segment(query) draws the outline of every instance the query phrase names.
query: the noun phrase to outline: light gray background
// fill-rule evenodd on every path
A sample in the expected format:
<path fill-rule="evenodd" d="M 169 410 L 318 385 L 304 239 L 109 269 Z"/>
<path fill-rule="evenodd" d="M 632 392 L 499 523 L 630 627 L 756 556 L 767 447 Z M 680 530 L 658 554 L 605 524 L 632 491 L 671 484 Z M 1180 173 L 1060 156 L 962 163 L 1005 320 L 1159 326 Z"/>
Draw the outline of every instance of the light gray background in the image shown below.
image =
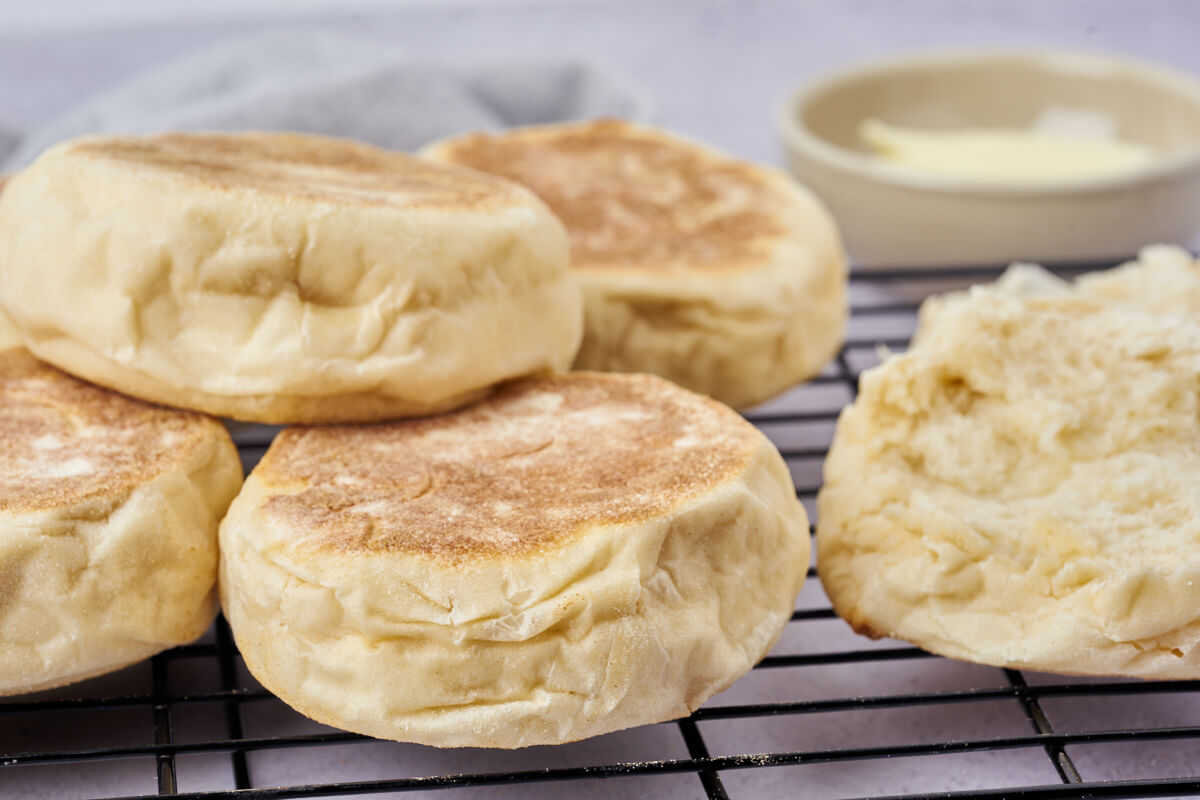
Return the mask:
<path fill-rule="evenodd" d="M 0 129 L 23 130 L 45 122 L 114 82 L 183 53 L 238 35 L 269 30 L 314 28 L 378 38 L 409 54 L 454 57 L 586 55 L 625 73 L 651 93 L 659 123 L 754 159 L 779 161 L 772 111 L 792 85 L 836 67 L 900 51 L 993 44 L 1067 47 L 1122 52 L 1200 74 L 1200 3 L 1183 0 L 999 2 L 872 0 L 641 2 L 474 2 L 337 3 L 314 0 L 227 0 L 186 4 L 131 0 L 100 4 L 3 0 L 0 4 Z M 448 751 L 382 743 L 258 753 L 250 761 L 257 785 L 537 767 L 686 755 L 675 726 L 661 724 L 561 748 L 540 748 L 515 754 Z M 1014 702 L 727 721 L 701 726 L 712 750 L 718 753 L 881 745 L 959 737 L 1022 735 L 1029 728 Z M 734 797 L 842 797 L 1056 782 L 1044 753 L 1024 750 L 735 772 L 722 776 Z M 1001 671 L 933 659 L 823 668 L 757 670 L 714 701 L 718 704 L 1006 686 Z M 1200 724 L 1200 702 L 1190 693 L 1127 698 L 1065 698 L 1044 704 L 1060 731 Z M 154 791 L 153 762 L 137 758 L 78 769 L 49 766 L 0 773 L 0 793 L 6 797 L 72 797 Z M 1182 776 L 1200 773 L 1200 746 L 1188 740 L 1074 747 L 1072 753 L 1087 779 Z M 622 780 L 430 795 L 438 797 L 701 797 L 696 777 L 688 774 L 635 781 Z M 776 652 L 799 653 L 884 647 L 855 637 L 841 622 L 793 624 Z M 215 755 L 180 759 L 181 789 L 215 789 L 231 787 L 227 757 Z M 247 709 L 247 733 L 259 735 L 321 730 L 274 702 Z M 0 731 L 65 746 L 95 738 L 59 725 L 75 723 L 69 716 L 27 718 L 28 729 Z M 224 735 L 218 708 L 179 708 L 176 735 L 191 742 Z M 148 671 L 142 665 L 62 694 L 143 692 Z M 774 404 L 780 408 L 814 408 L 847 401 L 836 386 L 804 387 Z M 105 719 L 113 741 L 144 741 L 149 721 L 141 710 Z M 828 443 L 828 425 L 772 432 L 784 445 L 818 447 Z M 181 669 L 171 677 L 175 691 L 213 689 L 213 675 Z M 802 609 L 828 605 L 811 580 L 799 602 Z M 819 475 L 819 463 L 791 464 L 810 483 Z M 905 334 L 912 321 L 901 319 L 895 335 Z M 1032 683 L 1062 680 L 1031 675 Z"/>
<path fill-rule="evenodd" d="M 628 74 L 648 89 L 657 103 L 657 121 L 753 159 L 780 160 L 771 118 L 774 109 L 791 86 L 833 68 L 895 52 L 989 44 L 1058 46 L 1123 52 L 1200 74 L 1200 3 L 1183 0 L 1053 0 L 994 2 L 959 0 L 683 0 L 520 2 L 514 0 L 375 3 L 258 0 L 182 3 L 141 0 L 101 3 L 24 0 L 1 0 L 0 5 L 0 129 L 26 129 L 70 108 L 91 93 L 181 53 L 241 34 L 269 30 L 312 28 L 379 38 L 410 54 L 461 58 L 515 55 L 580 55 L 600 60 Z"/>

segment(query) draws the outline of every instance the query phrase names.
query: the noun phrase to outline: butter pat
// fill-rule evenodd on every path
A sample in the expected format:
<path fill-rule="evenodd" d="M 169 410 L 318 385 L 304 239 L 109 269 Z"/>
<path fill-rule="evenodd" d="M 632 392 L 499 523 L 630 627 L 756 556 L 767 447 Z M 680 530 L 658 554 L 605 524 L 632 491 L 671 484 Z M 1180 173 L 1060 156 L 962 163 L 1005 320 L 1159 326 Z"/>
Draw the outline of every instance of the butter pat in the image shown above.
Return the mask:
<path fill-rule="evenodd" d="M 952 130 L 922 130 L 895 126 L 870 118 L 862 123 L 859 134 L 880 159 L 890 164 L 941 176 L 1018 183 L 1101 177 L 1129 171 L 1149 163 L 1154 154 L 1150 147 L 1117 139 L 1018 129 L 967 128 Z"/>

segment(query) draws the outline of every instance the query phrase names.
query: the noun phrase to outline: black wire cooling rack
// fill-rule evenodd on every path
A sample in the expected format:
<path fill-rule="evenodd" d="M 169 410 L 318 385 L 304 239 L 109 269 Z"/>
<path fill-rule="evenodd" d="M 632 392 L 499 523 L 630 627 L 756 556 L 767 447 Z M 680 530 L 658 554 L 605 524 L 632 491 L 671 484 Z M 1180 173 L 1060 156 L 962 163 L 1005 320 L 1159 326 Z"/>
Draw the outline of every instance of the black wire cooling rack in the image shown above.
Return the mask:
<path fill-rule="evenodd" d="M 95 797 L 280 798 L 390 794 L 447 797 L 765 797 L 1006 798 L 1115 798 L 1200 796 L 1200 681 L 1164 682 L 1074 679 L 971 665 L 935 657 L 902 643 L 861 640 L 833 615 L 812 570 L 781 644 L 747 676 L 686 719 L 623 732 L 577 744 L 515 751 L 444 750 L 377 741 L 313 724 L 285 707 L 247 675 L 223 619 L 200 642 L 163 653 L 145 664 L 71 687 L 0 702 L 0 797 Z M 930 293 L 997 277 L 999 269 L 966 268 L 855 274 L 851 280 L 852 315 L 847 344 L 819 377 L 747 415 L 778 444 L 793 473 L 798 495 L 812 514 L 822 463 L 839 410 L 855 396 L 859 374 L 877 361 L 879 346 L 900 350 L 908 344 L 920 298 Z M 244 462 L 250 468 L 269 444 L 271 430 L 250 428 L 236 432 Z M 1103 265 L 1060 267 L 1069 274 Z"/>

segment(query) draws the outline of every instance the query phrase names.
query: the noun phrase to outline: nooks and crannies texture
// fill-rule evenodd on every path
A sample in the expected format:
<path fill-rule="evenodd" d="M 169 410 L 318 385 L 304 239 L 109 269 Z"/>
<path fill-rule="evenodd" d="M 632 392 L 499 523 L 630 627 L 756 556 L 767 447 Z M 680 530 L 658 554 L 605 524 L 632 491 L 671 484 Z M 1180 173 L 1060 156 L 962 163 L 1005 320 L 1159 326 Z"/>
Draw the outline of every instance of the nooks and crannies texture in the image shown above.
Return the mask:
<path fill-rule="evenodd" d="M 904 638 L 940 654 L 991 664 L 1072 673 L 1182 678 L 1200 675 L 1200 324 L 1193 314 L 1146 312 L 1158 305 L 1136 291 L 1146 277 L 1139 266 L 1079 280 L 1079 290 L 1037 282 L 1032 291 L 983 288 L 938 304 L 935 313 L 924 314 L 918 345 L 863 375 L 860 397 L 840 418 L 819 501 L 819 573 L 837 611 L 863 634 Z M 1151 270 L 1178 269 L 1161 251 L 1151 251 Z M 1189 260 L 1178 279 L 1195 283 L 1197 267 Z"/>

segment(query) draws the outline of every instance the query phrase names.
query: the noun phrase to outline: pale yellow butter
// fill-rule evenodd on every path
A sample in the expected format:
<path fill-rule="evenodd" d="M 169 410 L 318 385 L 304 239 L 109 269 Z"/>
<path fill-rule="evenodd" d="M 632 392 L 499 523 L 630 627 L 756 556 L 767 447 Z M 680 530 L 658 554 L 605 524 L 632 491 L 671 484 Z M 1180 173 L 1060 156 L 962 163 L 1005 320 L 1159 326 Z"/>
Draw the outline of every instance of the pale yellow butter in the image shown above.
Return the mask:
<path fill-rule="evenodd" d="M 1100 177 L 1129 171 L 1148 163 L 1155 154 L 1147 146 L 1117 139 L 1018 129 L 965 128 L 950 130 L 924 130 L 894 126 L 874 119 L 863 121 L 859 131 L 862 139 L 887 163 L 942 176 L 1019 183 Z"/>

